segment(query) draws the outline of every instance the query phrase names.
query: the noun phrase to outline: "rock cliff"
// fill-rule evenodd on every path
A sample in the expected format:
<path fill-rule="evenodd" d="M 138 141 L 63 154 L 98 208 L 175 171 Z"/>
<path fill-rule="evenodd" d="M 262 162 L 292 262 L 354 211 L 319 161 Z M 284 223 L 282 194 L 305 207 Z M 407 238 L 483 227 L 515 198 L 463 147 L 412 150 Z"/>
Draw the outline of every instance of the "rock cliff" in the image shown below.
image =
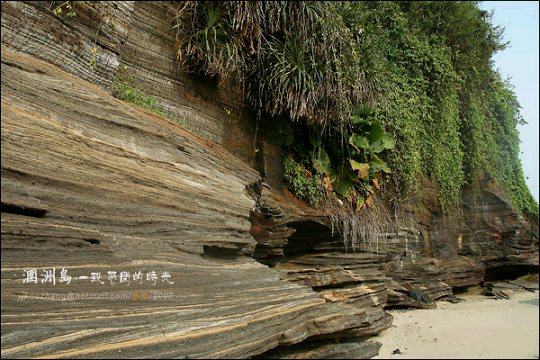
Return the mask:
<path fill-rule="evenodd" d="M 370 332 L 374 322 L 364 307 L 326 301 L 307 286 L 281 280 L 278 273 L 252 259 L 256 243 L 250 232 L 249 216 L 255 205 L 256 188 L 261 180 L 257 172 L 216 145 L 195 136 L 161 118 L 116 100 L 99 88 L 32 57 L 2 49 L 2 355 L 9 357 L 47 356 L 52 357 L 124 357 L 141 356 L 164 357 L 249 357 L 282 345 L 294 344 L 308 338 L 349 330 Z M 120 278 L 104 278 L 109 271 L 136 273 L 157 273 L 158 281 L 146 278 L 122 283 Z M 121 296 L 127 292 L 130 299 L 76 299 L 73 294 L 106 294 Z M 34 283 L 22 274 L 36 268 L 39 280 Z M 94 272 L 103 273 L 102 283 L 84 278 Z M 56 280 L 47 281 L 41 273 L 54 268 Z M 69 269 L 70 282 L 61 283 L 61 269 Z M 57 298 L 38 296 L 55 292 Z M 388 318 L 379 307 L 375 314 Z M 171 278 L 162 278 L 165 271 Z"/>
<path fill-rule="evenodd" d="M 326 214 L 291 198 L 283 188 L 278 119 L 257 119 L 235 85 L 181 72 L 176 64 L 173 22 L 176 4 L 167 2 L 88 2 L 79 6 L 75 18 L 56 17 L 49 9 L 50 2 L 6 2 L 2 4 L 2 231 L 2 356 L 11 358 L 38 357 L 170 357 L 201 358 L 231 357 L 310 358 L 343 357 L 368 358 L 377 354 L 380 344 L 368 339 L 391 325 L 392 317 L 383 310 L 389 306 L 433 307 L 433 300 L 452 294 L 452 288 L 482 283 L 487 270 L 504 266 L 538 267 L 538 231 L 518 215 L 497 185 L 487 178 L 478 197 L 464 191 L 462 218 L 445 218 L 436 205 L 432 189 L 426 183 L 424 197 L 409 204 L 410 223 L 384 235 L 385 242 L 352 253 L 335 233 Z M 185 123 L 181 127 L 145 110 L 113 98 L 110 87 L 118 70 L 126 65 L 135 85 L 157 98 L 161 107 Z M 89 66 L 93 47 L 99 49 L 95 67 Z M 35 269 L 39 279 L 28 277 Z"/>

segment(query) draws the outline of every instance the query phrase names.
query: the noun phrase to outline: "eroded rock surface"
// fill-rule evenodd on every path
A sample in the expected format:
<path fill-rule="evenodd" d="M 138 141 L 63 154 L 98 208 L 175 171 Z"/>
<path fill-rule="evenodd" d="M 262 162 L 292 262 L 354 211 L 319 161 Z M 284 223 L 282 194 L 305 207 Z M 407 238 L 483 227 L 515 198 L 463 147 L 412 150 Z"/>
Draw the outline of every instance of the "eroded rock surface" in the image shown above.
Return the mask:
<path fill-rule="evenodd" d="M 85 2 L 77 8 L 77 16 L 71 19 L 51 14 L 49 2 L 3 2 L 2 11 L 2 357 L 183 357 L 370 358 L 381 346 L 368 338 L 390 326 L 392 318 L 383 308 L 397 306 L 432 308 L 436 299 L 451 297 L 453 288 L 482 283 L 488 269 L 503 266 L 538 266 L 538 231 L 517 215 L 499 186 L 486 178 L 479 194 L 463 193 L 463 218 L 446 218 L 437 206 L 433 185 L 422 183 L 423 197 L 412 201 L 407 211 L 413 221 L 381 236 L 381 243 L 363 242 L 356 253 L 346 248 L 322 210 L 309 208 L 283 190 L 278 119 L 256 119 L 237 85 L 180 71 L 176 62 L 173 22 L 177 5 L 171 2 Z M 156 98 L 161 108 L 184 122 L 182 127 L 109 96 L 116 72 L 126 66 L 134 84 Z M 103 277 L 103 284 L 80 278 L 99 271 L 105 278 L 108 271 L 171 273 L 171 284 L 158 277 L 155 285 L 145 280 L 113 285 Z M 58 273 L 65 267 L 73 278 L 71 284 L 23 284 L 24 270 L 36 269 L 40 276 L 54 267 Z M 68 294 L 96 293 L 129 294 L 129 299 L 70 300 Z M 26 295 L 48 293 L 66 294 L 65 299 L 36 299 Z M 97 68 L 89 66 L 93 47 L 98 48 Z"/>
<path fill-rule="evenodd" d="M 46 356 L 51 357 L 249 357 L 285 344 L 294 344 L 310 337 L 365 326 L 365 309 L 341 303 L 327 302 L 309 287 L 281 280 L 277 272 L 251 258 L 257 243 L 250 234 L 251 225 L 249 217 L 256 203 L 249 192 L 260 179 L 258 173 L 226 151 L 154 115 L 116 100 L 102 90 L 39 60 L 3 48 L 2 57 L 2 357 Z M 78 277 L 99 271 L 104 276 L 109 271 L 170 273 L 173 285 L 158 278 L 155 285 L 145 279 L 122 284 L 102 278 L 103 284 Z M 35 299 L 35 293 L 80 294 L 97 292 L 120 295 L 129 293 L 129 300 Z M 40 280 L 36 283 L 23 283 L 28 269 L 37 269 Z M 42 281 L 42 271 L 56 268 L 56 283 Z M 61 268 L 69 269 L 70 283 L 59 283 Z M 166 297 L 157 300 L 158 292 Z"/>
<path fill-rule="evenodd" d="M 470 257 L 479 258 L 491 267 L 510 265 L 538 266 L 538 251 L 539 247 L 538 238 L 538 225 L 534 226 L 530 224 L 520 215 L 513 210 L 510 199 L 504 193 L 500 187 L 491 179 L 485 178 L 482 183 L 482 195 L 476 198 L 466 191 L 463 207 L 466 226 L 463 227 L 463 231 L 458 243 L 459 253 Z"/>

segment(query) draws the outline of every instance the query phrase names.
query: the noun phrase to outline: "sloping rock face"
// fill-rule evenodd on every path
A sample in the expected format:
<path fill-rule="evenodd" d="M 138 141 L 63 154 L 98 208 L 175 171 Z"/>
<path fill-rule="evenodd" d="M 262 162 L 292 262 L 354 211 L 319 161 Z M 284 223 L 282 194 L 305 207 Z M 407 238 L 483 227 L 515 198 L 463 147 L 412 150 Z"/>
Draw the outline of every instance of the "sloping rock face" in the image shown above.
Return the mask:
<path fill-rule="evenodd" d="M 50 2 L 41 1 L 13 2 L 2 3 L 2 42 L 17 50 L 47 61 L 78 77 L 108 89 L 115 80 L 116 71 L 127 65 L 131 83 L 157 98 L 159 104 L 174 117 L 182 120 L 187 129 L 223 147 L 235 156 L 265 175 L 267 182 L 273 186 L 282 185 L 282 165 L 279 138 L 279 122 L 263 118 L 258 123 L 252 109 L 244 100 L 241 88 L 237 85 L 195 74 L 187 74 L 179 70 L 176 58 L 174 18 L 180 4 L 176 2 L 156 1 L 132 1 L 86 2 L 76 7 L 77 16 L 70 18 L 54 15 L 50 9 Z M 96 67 L 92 68 L 89 63 L 93 57 L 96 61 Z M 94 47 L 98 50 L 99 56 L 91 54 Z"/>
<path fill-rule="evenodd" d="M 512 266 L 538 266 L 538 225 L 534 226 L 528 224 L 526 220 L 512 209 L 510 200 L 493 180 L 486 177 L 482 184 L 482 195 L 476 199 L 468 193 L 464 204 L 465 220 L 466 226 L 458 243 L 458 250 L 459 254 L 482 259 L 489 267 Z"/>
<path fill-rule="evenodd" d="M 503 266 L 538 266 L 538 232 L 513 211 L 509 201 L 493 182 L 486 180 L 478 197 L 465 191 L 462 218 L 445 218 L 436 204 L 434 187 L 423 183 L 423 198 L 414 200 L 405 211 L 412 221 L 380 236 L 385 241 L 361 243 L 357 253 L 345 248 L 324 211 L 307 207 L 283 190 L 282 161 L 279 137 L 280 119 L 257 119 L 236 85 L 202 76 L 182 73 L 176 64 L 174 22 L 176 2 L 86 2 L 76 7 L 77 15 L 72 19 L 52 15 L 49 2 L 3 2 L 2 13 L 2 357 L 158 357 L 369 358 L 376 354 L 380 345 L 367 339 L 391 325 L 392 318 L 383 309 L 390 306 L 434 307 L 433 300 L 451 295 L 453 288 L 481 283 L 488 268 Z M 185 124 L 181 127 L 109 96 L 116 72 L 126 65 L 133 84 L 158 99 L 160 106 Z M 72 282 L 60 282 L 62 269 L 67 269 Z M 55 268 L 56 284 L 46 274 Z M 37 283 L 28 278 L 36 269 Z M 95 57 L 97 67 L 88 64 Z M 91 55 L 94 46 L 100 55 Z"/>
<path fill-rule="evenodd" d="M 281 280 L 277 272 L 251 259 L 256 243 L 251 234 L 250 213 L 255 205 L 256 188 L 260 180 L 258 173 L 226 151 L 162 119 L 114 99 L 102 90 L 41 61 L 2 48 L 2 357 L 46 356 L 51 357 L 249 357 L 282 345 L 295 344 L 307 338 L 370 326 L 365 308 L 326 301 L 309 287 Z M 375 345 L 357 346 L 356 357 L 372 353 Z M 129 273 L 128 281 L 122 281 L 121 272 Z M 101 273 L 101 280 L 92 279 L 92 273 Z M 36 269 L 36 281 L 28 274 Z M 133 277 L 139 272 L 144 275 L 140 280 Z"/>
<path fill-rule="evenodd" d="M 185 74 L 180 71 L 176 60 L 174 17 L 179 4 L 172 2 L 119 1 L 115 2 L 86 2 L 76 6 L 77 16 L 70 18 L 54 15 L 50 9 L 50 2 L 31 2 L 10 2 L 2 5 L 2 42 L 15 49 L 56 65 L 70 73 L 108 89 L 114 81 L 117 70 L 127 66 L 131 82 L 157 98 L 160 105 L 175 117 L 184 120 L 186 128 L 217 144 L 224 146 L 227 150 L 253 167 L 255 166 L 255 125 L 252 112 L 244 101 L 240 88 L 202 76 Z M 92 68 L 89 63 L 93 57 L 96 61 L 96 67 Z M 91 53 L 94 47 L 99 51 L 97 57 Z"/>
<path fill-rule="evenodd" d="M 217 90 L 197 77 L 177 76 L 170 24 L 174 8 L 168 3 L 117 3 L 106 9 L 84 4 L 72 20 L 53 17 L 46 3 L 10 3 L 2 8 L 2 357 L 46 356 L 51 357 L 248 357 L 318 336 L 371 326 L 365 308 L 338 302 L 328 302 L 309 287 L 280 279 L 279 273 L 251 259 L 257 244 L 251 233 L 251 220 L 261 189 L 261 178 L 255 167 L 254 146 L 265 146 L 260 137 L 252 146 L 250 127 L 241 116 L 226 117 L 222 108 L 245 111 L 237 89 Z M 162 105 L 174 104 L 171 113 L 188 115 L 187 127 L 212 141 L 203 140 L 156 116 L 113 99 L 105 90 L 112 82 L 116 68 L 126 65 L 131 69 L 135 83 L 159 98 Z M 365 339 L 358 339 L 346 349 L 353 357 L 371 357 L 380 344 L 360 345 Z M 93 70 L 87 65 L 92 47 L 99 47 L 98 67 Z M 333 342 L 324 346 L 325 357 L 336 347 L 337 354 L 345 350 Z M 274 140 L 266 149 L 280 148 Z M 73 76 L 41 61 L 53 63 Z"/>

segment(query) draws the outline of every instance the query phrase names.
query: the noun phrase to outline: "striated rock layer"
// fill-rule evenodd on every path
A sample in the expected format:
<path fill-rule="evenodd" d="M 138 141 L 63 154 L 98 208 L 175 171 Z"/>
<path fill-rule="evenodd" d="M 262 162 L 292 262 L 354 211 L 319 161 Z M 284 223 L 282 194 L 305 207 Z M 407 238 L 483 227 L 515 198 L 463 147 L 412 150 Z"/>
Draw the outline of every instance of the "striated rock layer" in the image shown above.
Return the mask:
<path fill-rule="evenodd" d="M 257 119 L 238 86 L 202 76 L 182 73 L 176 64 L 174 22 L 177 2 L 85 2 L 77 6 L 75 18 L 52 15 L 49 2 L 3 2 L 2 7 L 2 273 L 2 357 L 159 357 L 368 358 L 376 355 L 381 344 L 369 341 L 369 337 L 389 327 L 393 318 L 383 310 L 391 306 L 434 307 L 434 300 L 452 295 L 452 288 L 481 283 L 489 269 L 504 267 L 538 268 L 538 231 L 517 214 L 497 184 L 486 178 L 478 195 L 464 191 L 462 218 L 446 218 L 437 207 L 433 185 L 426 182 L 422 198 L 413 201 L 405 211 L 410 221 L 381 236 L 382 241 L 361 243 L 356 253 L 345 247 L 323 211 L 308 207 L 283 190 L 282 163 L 279 135 L 280 119 Z M 137 107 L 111 98 L 111 85 L 124 66 L 133 84 L 156 98 L 160 107 L 183 123 L 180 127 Z M 34 268 L 40 278 L 35 284 L 22 282 Z M 56 269 L 56 283 L 42 282 L 48 270 Z M 70 284 L 58 281 L 63 267 L 72 278 Z M 94 46 L 98 51 L 95 68 L 89 65 Z M 120 272 L 130 272 L 130 282 L 120 282 Z M 101 283 L 89 276 L 101 272 Z M 75 298 L 83 294 L 94 294 L 94 298 Z M 133 278 L 139 271 L 143 279 Z"/>
<path fill-rule="evenodd" d="M 2 357 L 46 356 L 51 357 L 247 357 L 262 353 L 279 345 L 294 344 L 310 337 L 369 327 L 372 323 L 363 307 L 325 300 L 309 287 L 280 279 L 279 273 L 247 256 L 254 252 L 256 243 L 250 232 L 249 216 L 255 205 L 254 192 L 260 179 L 258 173 L 222 149 L 154 115 L 116 100 L 100 89 L 38 60 L 2 48 Z M 111 282 L 104 276 L 110 271 L 170 273 L 171 279 L 158 278 L 155 285 L 146 278 L 129 283 Z M 129 299 L 80 300 L 68 294 L 98 293 L 129 294 Z M 39 282 L 24 283 L 26 271 L 38 269 Z M 103 273 L 103 284 L 79 277 L 93 272 Z M 56 270 L 56 283 L 45 281 L 44 270 Z M 71 283 L 60 283 L 59 277 L 62 268 L 68 269 Z M 36 298 L 36 294 L 67 294 L 64 298 Z M 371 353 L 374 347 L 358 347 Z"/>

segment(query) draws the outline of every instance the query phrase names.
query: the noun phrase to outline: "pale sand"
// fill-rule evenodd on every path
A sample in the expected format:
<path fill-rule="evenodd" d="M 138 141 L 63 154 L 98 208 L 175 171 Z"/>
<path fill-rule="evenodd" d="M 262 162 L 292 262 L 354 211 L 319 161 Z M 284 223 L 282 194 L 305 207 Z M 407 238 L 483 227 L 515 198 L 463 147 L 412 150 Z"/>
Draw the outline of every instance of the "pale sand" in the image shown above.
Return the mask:
<path fill-rule="evenodd" d="M 388 310 L 394 317 L 393 325 L 371 340 L 379 341 L 383 344 L 376 359 L 387 358 L 423 358 L 429 359 L 440 358 L 539 358 L 539 292 L 528 292 L 523 290 L 513 293 L 510 300 L 497 300 L 478 295 L 457 295 L 467 300 L 456 304 L 443 301 L 437 301 L 437 309 L 427 310 Z M 396 349 L 400 349 L 401 355 L 391 354 Z"/>

